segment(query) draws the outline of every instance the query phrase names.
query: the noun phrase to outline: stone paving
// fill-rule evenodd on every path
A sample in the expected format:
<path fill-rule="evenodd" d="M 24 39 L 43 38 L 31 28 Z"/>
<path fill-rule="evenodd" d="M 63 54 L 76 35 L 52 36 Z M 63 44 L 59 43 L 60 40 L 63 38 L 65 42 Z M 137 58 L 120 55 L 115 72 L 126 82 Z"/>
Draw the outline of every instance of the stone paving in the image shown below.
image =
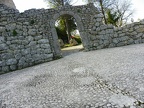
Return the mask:
<path fill-rule="evenodd" d="M 69 55 L 61 59 L 46 63 L 20 70 L 10 73 L 0 75 L 0 108 L 144 108 L 144 44 L 140 44 L 138 45 L 134 45 L 122 47 L 107 49 L 100 50 L 87 52 L 80 52 Z"/>

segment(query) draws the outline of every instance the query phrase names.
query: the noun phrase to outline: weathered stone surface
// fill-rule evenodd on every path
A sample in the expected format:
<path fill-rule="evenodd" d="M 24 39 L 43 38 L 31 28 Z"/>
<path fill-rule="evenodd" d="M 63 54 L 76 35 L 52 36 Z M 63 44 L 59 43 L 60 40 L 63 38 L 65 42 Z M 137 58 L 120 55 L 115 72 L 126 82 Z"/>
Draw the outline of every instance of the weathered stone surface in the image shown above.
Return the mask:
<path fill-rule="evenodd" d="M 119 42 L 117 38 L 113 39 L 113 42 L 116 44 Z"/>
<path fill-rule="evenodd" d="M 5 61 L 0 61 L 0 66 L 5 66 L 6 62 L 5 64 Z"/>
<path fill-rule="evenodd" d="M 4 37 L 0 36 L 0 44 L 4 43 L 5 39 L 4 41 Z"/>
<path fill-rule="evenodd" d="M 26 60 L 25 62 L 26 58 L 22 57 L 22 59 L 21 57 L 18 63 L 19 66 L 23 65 L 24 63 L 25 65 Z"/>
<path fill-rule="evenodd" d="M 17 69 L 17 66 L 15 65 L 11 65 L 10 67 L 10 71 L 11 70 L 13 71 Z"/>
<path fill-rule="evenodd" d="M 5 27 L 0 27 L 0 32 L 4 32 L 5 31 Z"/>
<path fill-rule="evenodd" d="M 17 64 L 17 60 L 15 59 L 10 59 L 6 61 L 6 65 L 13 65 Z"/>
<path fill-rule="evenodd" d="M 44 44 L 49 43 L 48 39 L 41 39 L 37 42 L 40 44 Z"/>
<path fill-rule="evenodd" d="M 2 54 L 1 55 L 1 59 L 5 60 L 6 59 L 10 59 L 14 57 L 15 56 L 11 53 L 4 53 Z"/>
<path fill-rule="evenodd" d="M 35 36 L 37 32 L 36 33 L 36 29 L 29 29 L 28 34 L 34 36 Z"/>
<path fill-rule="evenodd" d="M 10 71 L 9 66 L 2 66 L 2 72 L 9 72 Z"/>
<path fill-rule="evenodd" d="M 0 44 L 0 51 L 5 50 L 8 48 L 6 44 Z"/>
<path fill-rule="evenodd" d="M 45 49 L 49 49 L 50 47 L 50 45 L 48 44 L 41 44 L 40 47 Z"/>

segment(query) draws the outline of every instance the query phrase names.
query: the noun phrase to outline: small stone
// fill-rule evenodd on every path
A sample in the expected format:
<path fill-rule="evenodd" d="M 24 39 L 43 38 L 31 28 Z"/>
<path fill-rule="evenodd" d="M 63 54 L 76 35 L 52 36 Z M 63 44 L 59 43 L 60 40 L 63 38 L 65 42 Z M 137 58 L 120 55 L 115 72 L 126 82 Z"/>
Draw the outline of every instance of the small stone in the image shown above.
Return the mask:
<path fill-rule="evenodd" d="M 36 29 L 29 29 L 28 34 L 34 36 L 36 35 Z"/>
<path fill-rule="evenodd" d="M 48 39 L 42 39 L 37 42 L 40 44 L 44 44 L 49 43 Z"/>
<path fill-rule="evenodd" d="M 50 45 L 48 44 L 41 44 L 40 47 L 46 49 L 50 48 Z"/>

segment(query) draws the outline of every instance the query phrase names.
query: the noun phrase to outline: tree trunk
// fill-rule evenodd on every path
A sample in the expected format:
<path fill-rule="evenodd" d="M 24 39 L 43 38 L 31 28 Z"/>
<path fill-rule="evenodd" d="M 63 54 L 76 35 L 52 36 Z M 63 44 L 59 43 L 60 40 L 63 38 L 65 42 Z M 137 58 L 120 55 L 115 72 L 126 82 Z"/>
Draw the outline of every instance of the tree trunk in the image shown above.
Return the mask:
<path fill-rule="evenodd" d="M 104 21 L 106 25 L 107 23 L 106 18 L 103 6 L 103 0 L 98 1 L 100 2 L 101 10 L 104 17 Z"/>
<path fill-rule="evenodd" d="M 70 29 L 68 21 L 68 17 L 65 17 L 65 20 L 66 30 L 68 38 L 68 43 L 70 43 L 71 36 Z"/>
<path fill-rule="evenodd" d="M 64 6 L 64 0 L 61 0 L 61 5 Z"/>
<path fill-rule="evenodd" d="M 68 38 L 68 43 L 70 43 L 71 36 L 70 29 L 68 21 L 68 19 L 67 15 L 64 16 L 65 20 L 65 25 Z M 66 5 L 64 4 L 64 0 L 61 0 L 62 6 Z"/>

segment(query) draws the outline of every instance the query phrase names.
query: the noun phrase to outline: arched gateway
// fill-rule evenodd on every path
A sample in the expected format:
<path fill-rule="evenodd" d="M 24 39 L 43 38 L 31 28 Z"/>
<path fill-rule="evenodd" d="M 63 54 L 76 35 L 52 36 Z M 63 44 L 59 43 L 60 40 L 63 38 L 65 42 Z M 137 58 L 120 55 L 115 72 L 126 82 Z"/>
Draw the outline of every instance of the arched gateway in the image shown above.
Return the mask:
<path fill-rule="evenodd" d="M 59 54 L 61 52 L 59 46 L 59 44 L 56 44 L 58 39 L 56 38 L 58 37 L 57 34 L 55 27 L 55 22 L 60 16 L 65 15 L 69 15 L 75 18 L 77 25 L 79 31 L 81 35 L 82 42 L 84 46 L 85 50 L 88 50 L 88 46 L 87 46 L 89 41 L 88 40 L 88 36 L 87 38 L 86 32 L 84 28 L 84 26 L 81 16 L 79 14 L 75 13 L 71 10 L 72 11 L 62 11 L 64 10 L 60 11 L 59 13 L 54 14 L 54 15 L 51 21 L 49 22 L 51 22 L 52 36 L 55 40 L 54 39 L 55 42 L 54 47 L 56 54 Z"/>
<path fill-rule="evenodd" d="M 74 6 L 67 5 L 63 7 L 60 7 L 56 9 L 34 9 L 28 10 L 22 13 L 5 5 L 0 3 L 0 73 L 2 73 L 15 70 L 20 69 L 37 64 L 53 60 L 57 58 L 57 57 L 61 57 L 61 52 L 55 27 L 55 21 L 61 16 L 67 14 L 73 16 L 76 20 L 79 32 L 80 32 L 84 48 L 86 51 L 114 47 L 123 46 L 131 44 L 136 44 L 144 42 L 144 20 L 127 25 L 123 27 L 116 28 L 111 25 L 104 25 L 102 21 L 103 16 L 99 13 L 96 7 L 92 4 L 85 5 L 81 6 Z"/>

